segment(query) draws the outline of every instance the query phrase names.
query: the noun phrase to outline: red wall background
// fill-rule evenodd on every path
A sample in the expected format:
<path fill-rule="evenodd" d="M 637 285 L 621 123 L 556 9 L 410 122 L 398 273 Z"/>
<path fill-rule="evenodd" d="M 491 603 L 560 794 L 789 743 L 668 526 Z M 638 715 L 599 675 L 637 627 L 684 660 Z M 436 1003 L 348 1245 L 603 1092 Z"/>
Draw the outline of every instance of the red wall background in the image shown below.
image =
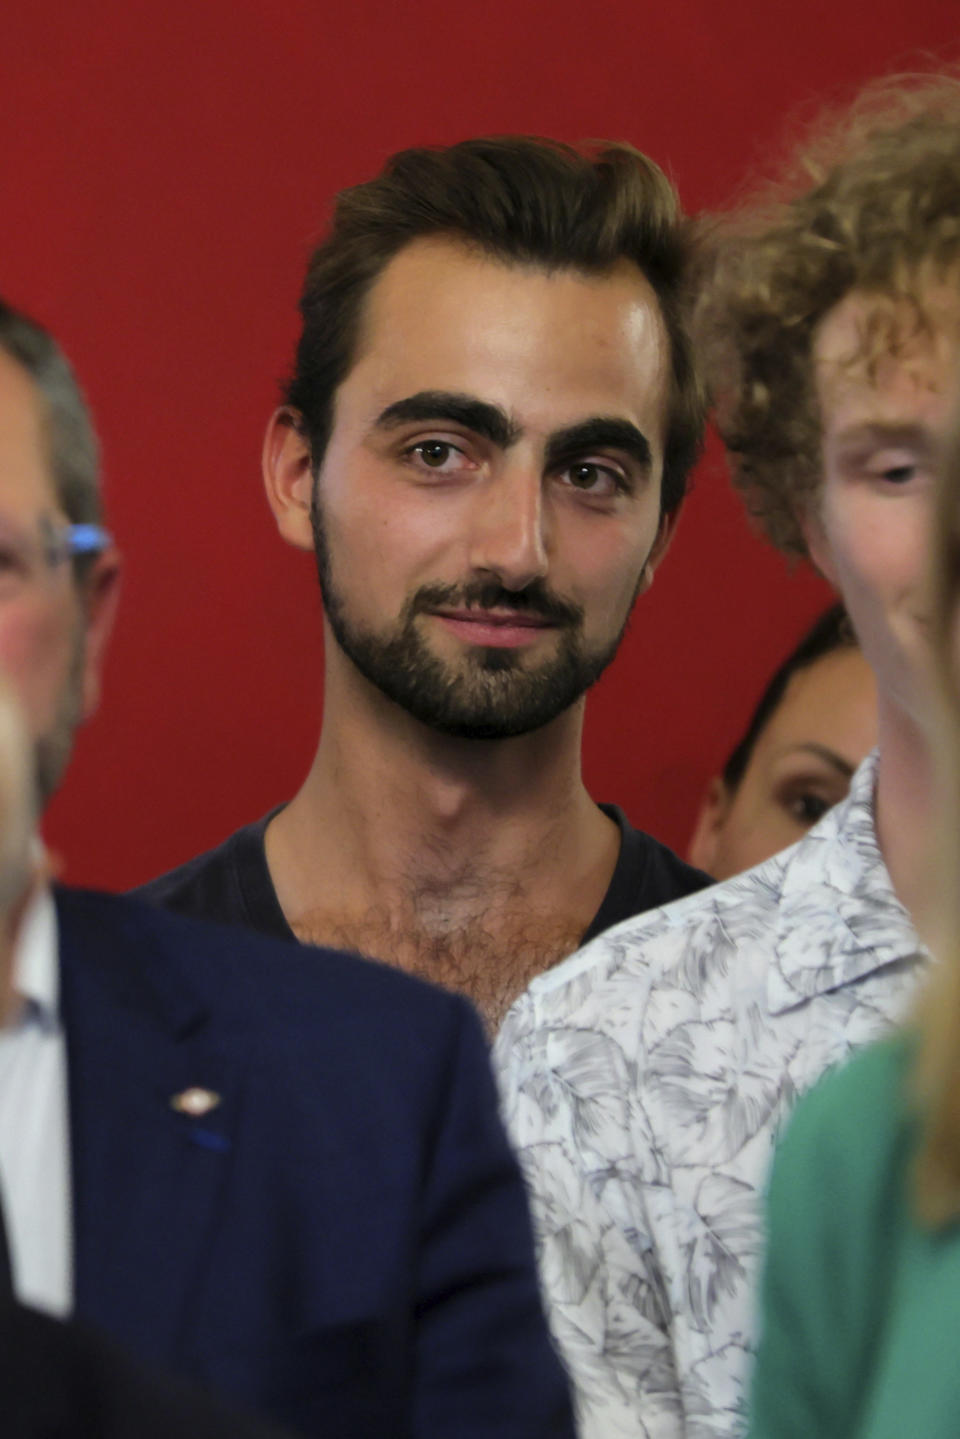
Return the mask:
<path fill-rule="evenodd" d="M 312 566 L 277 539 L 259 486 L 259 439 L 296 334 L 295 301 L 305 260 L 336 189 L 371 174 L 399 146 L 510 131 L 630 139 L 668 168 L 689 208 L 720 205 L 770 155 L 788 115 L 926 53 L 957 55 L 958 0 L 808 0 L 800 6 L 748 0 L 619 0 L 585 7 L 580 0 L 496 0 L 453 6 L 446 0 L 351 0 L 339 7 L 313 0 L 167 0 L 153 7 L 122 0 L 56 0 L 7 7 L 0 36 L 0 292 L 51 326 L 73 359 L 100 423 L 110 518 L 127 560 L 125 592 L 100 715 L 82 734 L 69 778 L 49 817 L 48 832 L 74 881 L 122 888 L 187 857 L 294 790 L 313 753 L 320 705 L 320 613 Z M 826 598 L 819 581 L 787 568 L 749 532 L 713 451 L 702 466 L 673 551 L 637 612 L 622 654 L 590 701 L 585 771 L 595 795 L 621 802 L 635 822 L 682 847 L 702 785 L 734 740 L 766 674 Z"/>

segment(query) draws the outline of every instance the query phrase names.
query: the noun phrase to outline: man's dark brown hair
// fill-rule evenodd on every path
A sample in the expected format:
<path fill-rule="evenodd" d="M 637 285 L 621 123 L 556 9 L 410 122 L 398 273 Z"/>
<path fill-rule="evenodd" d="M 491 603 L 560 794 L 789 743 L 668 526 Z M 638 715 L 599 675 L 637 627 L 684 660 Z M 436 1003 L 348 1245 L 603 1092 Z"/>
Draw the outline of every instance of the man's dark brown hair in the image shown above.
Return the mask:
<path fill-rule="evenodd" d="M 301 414 L 317 473 L 331 432 L 335 392 L 352 367 L 367 294 L 387 265 L 408 243 L 425 236 L 451 236 L 502 262 L 599 274 L 625 259 L 634 263 L 649 281 L 658 298 L 670 343 L 671 365 L 662 495 L 662 512 L 675 511 L 684 497 L 687 475 L 699 452 L 704 422 L 704 403 L 685 323 L 684 290 L 689 253 L 689 232 L 674 190 L 658 166 L 627 144 L 603 144 L 582 153 L 559 142 L 531 137 L 471 139 L 443 149 L 413 148 L 394 154 L 378 178 L 340 192 L 329 235 L 311 257 L 300 305 L 303 329 L 285 399 Z"/>

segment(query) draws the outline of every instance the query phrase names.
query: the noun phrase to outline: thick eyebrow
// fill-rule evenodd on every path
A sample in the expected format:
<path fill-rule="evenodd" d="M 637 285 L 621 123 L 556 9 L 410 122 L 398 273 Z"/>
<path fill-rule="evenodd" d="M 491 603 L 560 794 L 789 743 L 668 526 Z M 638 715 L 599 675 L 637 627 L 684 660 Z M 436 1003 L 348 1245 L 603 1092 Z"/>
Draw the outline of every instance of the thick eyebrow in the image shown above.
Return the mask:
<path fill-rule="evenodd" d="M 488 440 L 503 450 L 516 442 L 521 432 L 520 427 L 498 406 L 461 393 L 438 391 L 422 391 L 387 406 L 376 419 L 375 429 L 392 429 L 411 422 L 435 423 L 452 422 Z"/>
<path fill-rule="evenodd" d="M 595 417 L 555 432 L 550 438 L 547 447 L 547 468 L 553 471 L 563 463 L 591 451 L 615 449 L 626 453 L 646 470 L 652 466 L 651 446 L 643 433 L 632 422 L 616 417 Z"/>
<path fill-rule="evenodd" d="M 815 742 L 808 742 L 793 746 L 791 751 L 809 753 L 819 758 L 834 769 L 846 779 L 850 779 L 854 773 L 856 766 L 852 765 L 841 756 L 828 747 Z"/>
<path fill-rule="evenodd" d="M 902 445 L 920 449 L 925 452 L 934 448 L 929 430 L 923 425 L 913 422 L 892 422 L 875 421 L 855 424 L 839 432 L 834 438 L 834 444 L 839 450 L 852 451 L 865 446 Z"/>
<path fill-rule="evenodd" d="M 500 407 L 463 393 L 439 391 L 422 391 L 387 406 L 376 419 L 375 428 L 392 429 L 408 423 L 456 423 L 504 449 L 516 443 L 522 434 L 522 428 Z M 651 446 L 643 433 L 631 422 L 618 417 L 594 417 L 554 432 L 547 443 L 546 464 L 550 471 L 579 455 L 598 449 L 618 449 L 629 455 L 646 470 L 652 466 Z"/>

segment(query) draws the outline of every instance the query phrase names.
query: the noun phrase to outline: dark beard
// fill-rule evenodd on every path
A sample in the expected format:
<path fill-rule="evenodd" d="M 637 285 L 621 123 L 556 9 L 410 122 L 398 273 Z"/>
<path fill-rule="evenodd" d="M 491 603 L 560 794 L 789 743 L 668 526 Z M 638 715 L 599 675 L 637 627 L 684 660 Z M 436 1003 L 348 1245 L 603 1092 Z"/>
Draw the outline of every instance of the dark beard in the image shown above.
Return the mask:
<path fill-rule="evenodd" d="M 627 620 L 612 640 L 594 650 L 584 651 L 582 637 L 583 609 L 552 595 L 538 579 L 519 592 L 506 589 L 494 578 L 457 585 L 427 585 L 410 597 L 393 632 L 382 636 L 351 625 L 342 598 L 333 584 L 326 538 L 315 487 L 311 514 L 320 587 L 327 619 L 339 647 L 369 682 L 420 722 L 445 734 L 468 739 L 502 739 L 524 734 L 546 725 L 571 706 L 597 679 L 615 655 Z M 526 664 L 522 651 L 492 647 L 469 648 L 458 668 L 429 650 L 417 625 L 417 616 L 440 607 L 502 608 L 529 614 L 559 628 L 560 642 L 552 656 L 533 668 Z"/>

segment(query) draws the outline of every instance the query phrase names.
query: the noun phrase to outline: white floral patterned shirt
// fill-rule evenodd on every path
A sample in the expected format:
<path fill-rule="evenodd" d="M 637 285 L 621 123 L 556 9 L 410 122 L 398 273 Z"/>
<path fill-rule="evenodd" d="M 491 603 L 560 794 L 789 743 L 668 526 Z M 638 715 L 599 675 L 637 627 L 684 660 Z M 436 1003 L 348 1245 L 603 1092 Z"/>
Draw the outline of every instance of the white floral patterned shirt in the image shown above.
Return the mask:
<path fill-rule="evenodd" d="M 855 774 L 849 795 L 798 844 L 742 875 L 666 907 L 623 922 L 535 981 L 510 1012 L 495 1046 L 507 1118 L 530 1184 L 551 1326 L 574 1381 L 584 1439 L 726 1439 L 742 1430 L 743 1389 L 753 1342 L 753 1286 L 761 1244 L 760 1203 L 773 1144 L 788 1106 L 828 1068 L 890 1028 L 906 1011 L 927 955 L 894 892 L 876 841 L 872 810 L 877 758 L 870 756 Z"/>

